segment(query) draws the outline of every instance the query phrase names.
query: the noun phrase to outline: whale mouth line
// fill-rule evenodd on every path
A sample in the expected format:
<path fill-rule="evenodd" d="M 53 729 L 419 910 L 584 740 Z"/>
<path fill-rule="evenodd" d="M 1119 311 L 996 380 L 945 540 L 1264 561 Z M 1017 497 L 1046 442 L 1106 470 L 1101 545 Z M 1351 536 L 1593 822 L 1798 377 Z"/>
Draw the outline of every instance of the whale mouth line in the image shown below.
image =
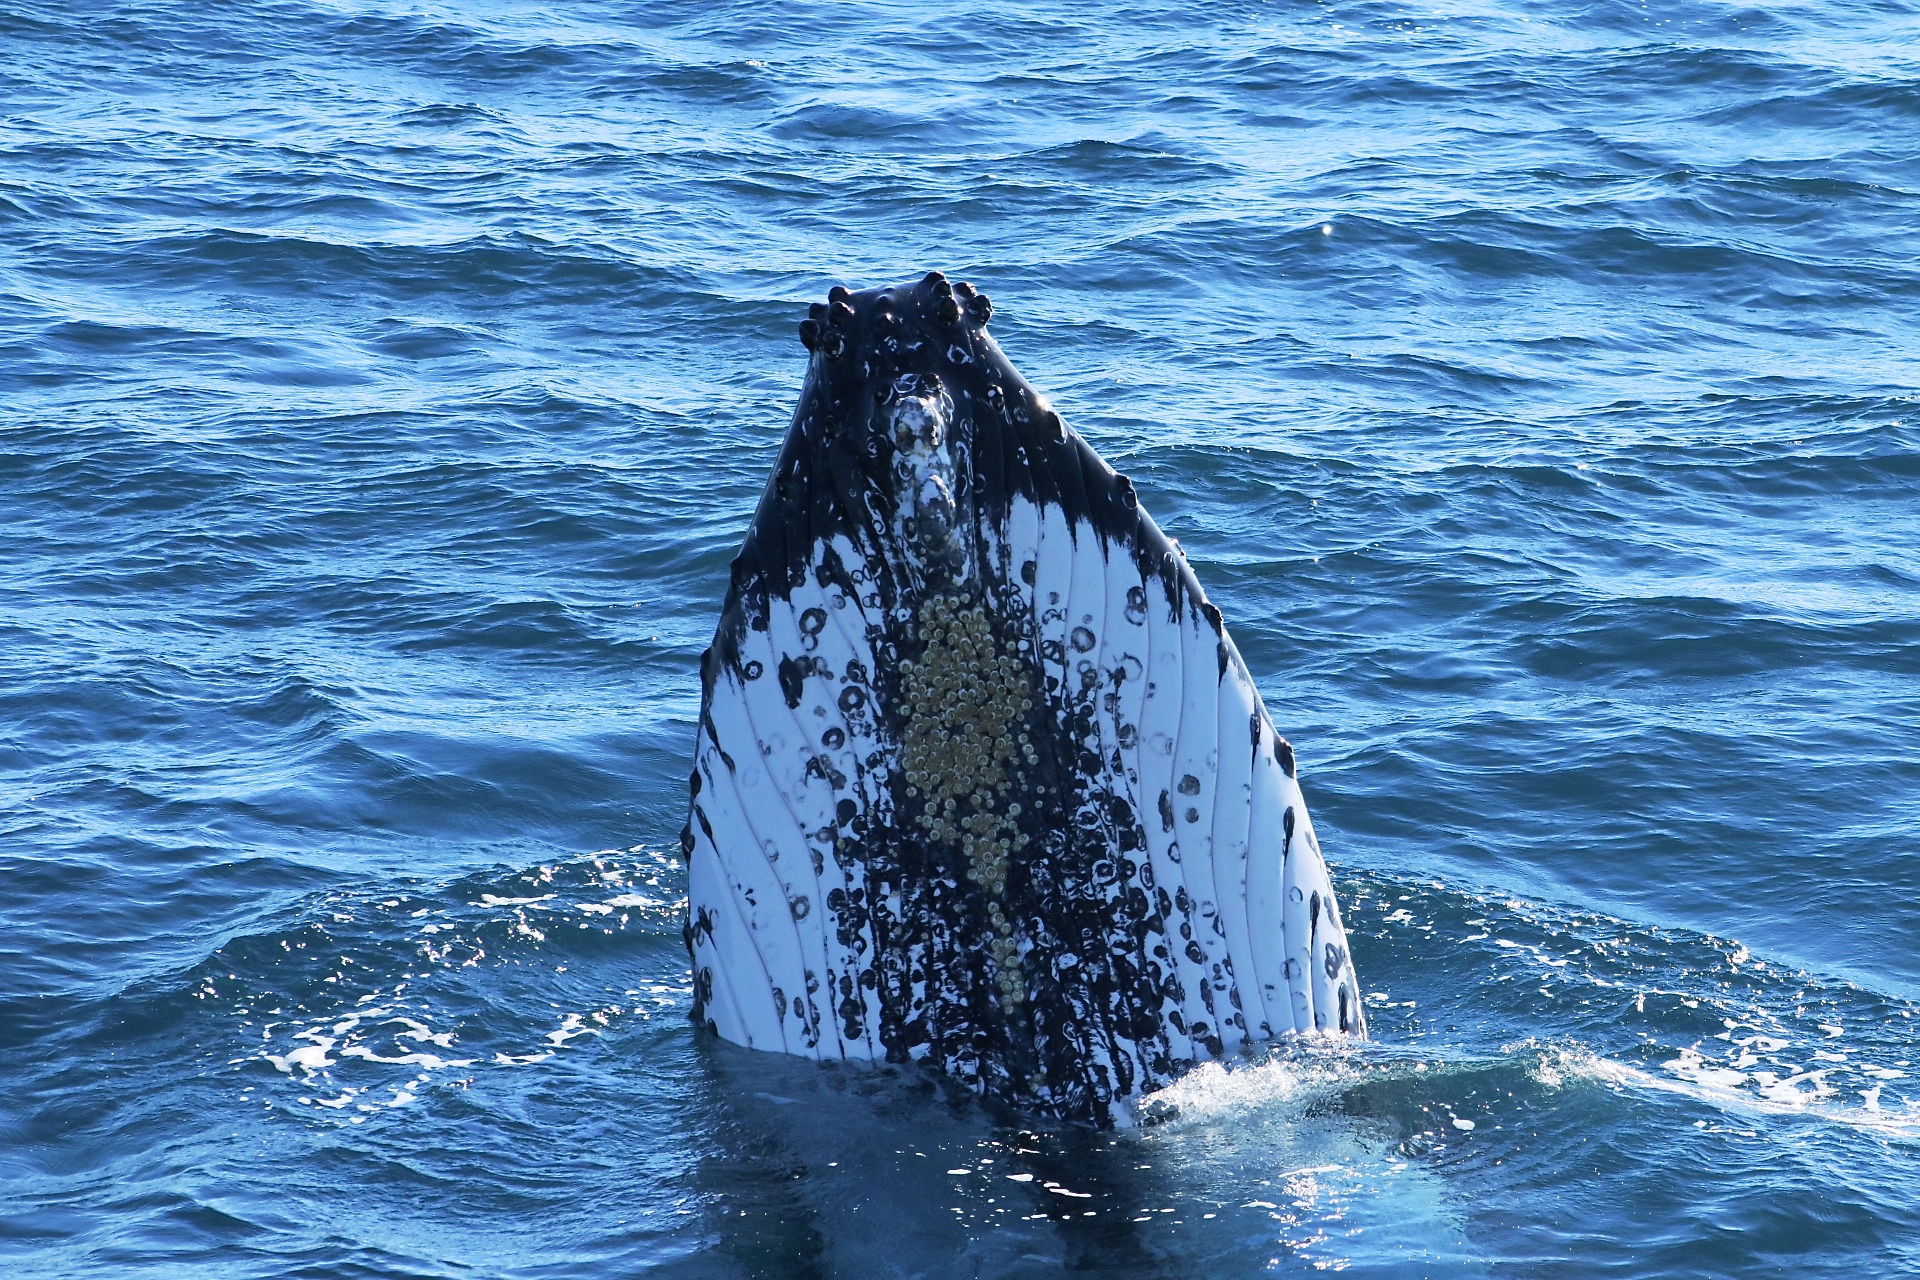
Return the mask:
<path fill-rule="evenodd" d="M 703 697 L 683 849 L 691 864 L 686 938 L 695 971 L 695 1021 L 734 1043 L 819 1058 L 926 1062 L 982 1094 L 1045 1114 L 1106 1125 L 1124 1121 L 1128 1100 L 1259 1041 L 1300 1033 L 1365 1034 L 1365 1020 L 1334 895 L 1297 784 L 1292 748 L 1275 730 L 1219 614 L 1126 478 L 1115 473 L 1012 366 L 986 329 L 992 303 L 969 285 L 932 272 L 916 283 L 856 292 L 836 287 L 799 326 L 811 362 L 795 416 L 738 557 L 713 644 L 702 657 Z"/>

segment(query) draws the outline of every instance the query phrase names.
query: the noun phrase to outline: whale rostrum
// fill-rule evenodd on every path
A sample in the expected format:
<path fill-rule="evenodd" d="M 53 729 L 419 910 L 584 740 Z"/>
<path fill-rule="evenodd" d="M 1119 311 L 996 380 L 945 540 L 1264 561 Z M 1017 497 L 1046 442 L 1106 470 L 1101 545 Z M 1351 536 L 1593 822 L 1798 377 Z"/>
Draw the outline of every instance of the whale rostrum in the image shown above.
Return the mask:
<path fill-rule="evenodd" d="M 734 1044 L 812 1057 L 924 1062 L 986 1095 L 1040 1114 L 1104 1125 L 1189 1065 L 1287 1034 L 1365 1034 L 1365 1022 L 1342 921 L 1297 780 L 1292 748 L 1276 731 L 1217 610 L 1135 493 L 1012 367 L 987 330 L 988 299 L 936 272 L 915 283 L 855 293 L 836 287 L 800 326 L 811 360 L 795 417 L 737 559 L 714 642 L 702 657 L 703 696 L 683 848 L 691 863 L 688 923 L 697 1022 Z"/>

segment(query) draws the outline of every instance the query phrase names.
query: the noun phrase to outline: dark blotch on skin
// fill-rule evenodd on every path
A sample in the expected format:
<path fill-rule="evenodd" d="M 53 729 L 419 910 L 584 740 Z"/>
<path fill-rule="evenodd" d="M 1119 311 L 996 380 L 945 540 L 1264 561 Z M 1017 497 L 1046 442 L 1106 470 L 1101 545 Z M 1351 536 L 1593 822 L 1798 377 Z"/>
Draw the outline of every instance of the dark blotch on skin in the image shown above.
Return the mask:
<path fill-rule="evenodd" d="M 779 681 L 788 707 L 798 709 L 802 698 L 805 670 L 799 661 L 790 655 L 782 658 L 779 664 Z"/>

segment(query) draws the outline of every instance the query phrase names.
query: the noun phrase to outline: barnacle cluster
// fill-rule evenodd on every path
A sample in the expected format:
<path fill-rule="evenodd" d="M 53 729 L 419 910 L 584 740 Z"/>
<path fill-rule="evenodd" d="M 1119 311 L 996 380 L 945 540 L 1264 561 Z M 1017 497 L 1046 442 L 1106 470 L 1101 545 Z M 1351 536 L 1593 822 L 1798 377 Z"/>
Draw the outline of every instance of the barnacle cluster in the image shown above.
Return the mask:
<path fill-rule="evenodd" d="M 1002 1006 L 1010 1008 L 1026 999 L 1012 925 L 1001 904 L 1012 857 L 1029 846 L 1029 836 L 1019 830 L 1023 796 L 1040 788 L 1015 786 L 1014 770 L 1038 764 L 1038 750 L 1024 726 L 1034 705 L 1026 665 L 1013 654 L 1002 652 L 985 609 L 962 600 L 936 596 L 924 601 L 917 616 L 921 655 L 900 666 L 906 713 L 901 755 L 909 800 L 919 802 L 918 825 L 932 843 L 961 850 L 968 862 L 967 878 L 986 892 Z"/>

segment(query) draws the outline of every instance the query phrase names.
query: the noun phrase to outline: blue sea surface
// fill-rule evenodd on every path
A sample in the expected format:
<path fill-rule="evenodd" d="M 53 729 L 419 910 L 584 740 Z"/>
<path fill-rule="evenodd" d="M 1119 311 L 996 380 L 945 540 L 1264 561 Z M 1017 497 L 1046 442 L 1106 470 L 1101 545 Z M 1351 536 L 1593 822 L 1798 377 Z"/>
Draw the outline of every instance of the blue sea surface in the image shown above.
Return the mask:
<path fill-rule="evenodd" d="M 1282 4 L 738 3 L 24 0 L 0 12 L 0 1264 L 7 1277 L 323 1278 L 1256 1276 L 1873 1277 L 1920 1273 L 1920 13 L 1913 0 L 1809 0 L 1763 8 L 1711 0 L 1293 0 Z M 1293 744 L 1346 913 L 1376 1038 L 1366 1046 L 1292 1045 L 1178 1082 L 1147 1126 L 1103 1135 L 990 1112 L 915 1072 L 820 1066 L 715 1044 L 690 1027 L 679 852 L 702 649 L 806 368 L 794 325 L 831 284 L 888 285 L 937 267 L 992 294 L 1000 343 L 1182 542 Z"/>

